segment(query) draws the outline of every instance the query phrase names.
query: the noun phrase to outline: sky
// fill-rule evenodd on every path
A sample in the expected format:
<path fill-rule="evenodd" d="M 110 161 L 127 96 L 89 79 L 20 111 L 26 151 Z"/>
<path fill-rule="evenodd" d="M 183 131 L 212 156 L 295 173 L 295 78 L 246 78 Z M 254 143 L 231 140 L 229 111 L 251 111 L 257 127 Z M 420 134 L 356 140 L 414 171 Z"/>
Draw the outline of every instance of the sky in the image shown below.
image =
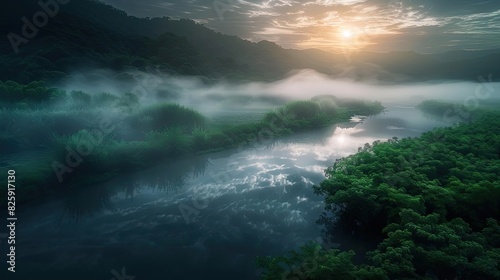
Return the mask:
<path fill-rule="evenodd" d="M 266 40 L 274 42 L 286 48 L 304 49 L 317 48 L 333 52 L 340 52 L 346 49 L 383 52 L 392 51 L 414 51 L 422 53 L 436 53 L 459 49 L 474 50 L 500 48 L 500 0 L 310 0 L 299 1 L 289 0 L 140 0 L 100 0 L 132 15 L 140 17 L 154 17 L 189 18 L 204 24 L 208 27 L 224 34 L 233 35 L 255 42 Z"/>

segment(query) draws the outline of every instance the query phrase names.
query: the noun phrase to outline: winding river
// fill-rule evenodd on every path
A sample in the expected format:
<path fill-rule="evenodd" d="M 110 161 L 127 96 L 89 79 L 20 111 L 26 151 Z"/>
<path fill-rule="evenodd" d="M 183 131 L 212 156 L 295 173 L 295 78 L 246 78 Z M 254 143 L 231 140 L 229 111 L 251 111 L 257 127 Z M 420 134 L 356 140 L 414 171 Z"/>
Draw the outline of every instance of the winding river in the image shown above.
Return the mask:
<path fill-rule="evenodd" d="M 314 194 L 310 187 L 324 179 L 324 170 L 338 158 L 355 153 L 359 147 L 377 140 L 385 140 L 392 137 L 414 137 L 435 127 L 447 125 L 426 117 L 414 108 L 395 103 L 386 103 L 387 112 L 367 118 L 353 118 L 351 122 L 277 140 L 257 146 L 204 155 L 122 177 L 84 190 L 76 191 L 18 211 L 16 276 L 20 279 L 113 279 L 117 280 L 194 279 L 257 279 L 258 272 L 254 263 L 255 257 L 262 255 L 280 255 L 310 240 L 321 241 L 321 228 L 315 223 L 323 208 L 322 198 Z"/>

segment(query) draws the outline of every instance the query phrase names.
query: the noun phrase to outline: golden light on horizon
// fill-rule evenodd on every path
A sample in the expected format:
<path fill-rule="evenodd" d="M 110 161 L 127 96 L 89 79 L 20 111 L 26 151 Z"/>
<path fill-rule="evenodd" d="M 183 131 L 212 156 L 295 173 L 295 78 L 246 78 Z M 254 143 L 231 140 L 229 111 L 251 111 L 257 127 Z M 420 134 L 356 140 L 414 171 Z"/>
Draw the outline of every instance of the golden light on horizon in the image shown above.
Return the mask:
<path fill-rule="evenodd" d="M 379 36 L 387 34 L 386 30 L 376 30 L 372 28 L 367 28 L 362 25 L 361 27 L 355 23 L 351 22 L 321 27 L 318 27 L 312 32 L 310 37 L 305 40 L 301 41 L 295 45 L 302 49 L 315 48 L 324 50 L 332 53 L 341 54 L 348 52 L 353 52 L 358 51 L 370 45 L 374 44 L 374 40 Z"/>
<path fill-rule="evenodd" d="M 342 52 L 344 53 L 347 51 L 351 51 L 355 50 L 359 48 L 358 43 L 358 33 L 354 31 L 351 27 L 347 27 L 342 28 L 339 28 L 337 32 L 337 37 L 339 38 L 338 42 L 338 46 L 340 47 Z"/>

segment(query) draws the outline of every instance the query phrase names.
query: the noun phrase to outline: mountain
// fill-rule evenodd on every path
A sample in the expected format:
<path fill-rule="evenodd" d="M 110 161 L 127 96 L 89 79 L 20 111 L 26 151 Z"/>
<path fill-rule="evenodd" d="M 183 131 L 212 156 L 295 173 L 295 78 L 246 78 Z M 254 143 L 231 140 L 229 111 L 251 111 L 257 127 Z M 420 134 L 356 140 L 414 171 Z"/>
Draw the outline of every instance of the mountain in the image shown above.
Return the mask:
<path fill-rule="evenodd" d="M 270 81 L 281 78 L 294 69 L 312 69 L 325 74 L 343 78 L 364 79 L 368 77 L 388 82 L 394 79 L 419 81 L 438 79 L 451 79 L 474 80 L 480 75 L 487 76 L 491 73 L 495 79 L 500 75 L 500 49 L 487 51 L 457 51 L 441 54 L 420 54 L 413 52 L 396 52 L 380 53 L 364 52 L 352 53 L 348 57 L 319 50 L 297 50 L 285 49 L 272 42 L 264 41 L 254 43 L 235 36 L 224 35 L 188 19 L 173 20 L 167 17 L 150 19 L 129 16 L 124 12 L 95 0 L 72 0 L 65 4 L 58 4 L 57 12 L 52 5 L 53 16 L 47 16 L 47 23 L 38 28 L 34 23 L 33 15 L 44 11 L 36 0 L 11 1 L 0 17 L 0 31 L 8 40 L 1 40 L 0 45 L 2 67 L 0 71 L 0 80 L 12 80 L 25 83 L 35 80 L 56 81 L 72 73 L 86 69 L 104 68 L 119 71 L 130 69 L 144 70 L 149 66 L 156 66 L 163 71 L 185 75 L 203 76 L 209 80 L 227 79 L 232 80 L 265 80 Z M 37 30 L 36 35 L 31 38 L 23 37 L 23 29 L 31 31 L 27 24 Z M 57 2 L 48 0 L 42 3 Z"/>
<path fill-rule="evenodd" d="M 491 50 L 476 50 L 472 51 L 468 50 L 460 50 L 452 51 L 435 55 L 438 60 L 445 62 L 449 62 L 461 60 L 466 60 L 478 58 L 500 53 L 500 49 L 493 49 Z"/>

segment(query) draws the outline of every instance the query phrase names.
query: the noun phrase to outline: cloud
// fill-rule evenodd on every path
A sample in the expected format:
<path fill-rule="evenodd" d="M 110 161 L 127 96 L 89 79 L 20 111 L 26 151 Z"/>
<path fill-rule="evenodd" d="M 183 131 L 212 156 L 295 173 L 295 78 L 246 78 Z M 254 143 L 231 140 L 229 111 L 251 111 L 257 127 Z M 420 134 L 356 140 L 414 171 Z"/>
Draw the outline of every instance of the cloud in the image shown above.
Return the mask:
<path fill-rule="evenodd" d="M 102 0 L 135 16 L 143 17 L 168 16 L 174 18 L 189 18 L 203 22 L 209 27 L 226 34 L 239 36 L 253 41 L 268 40 L 273 41 L 287 48 L 320 48 L 335 52 L 347 48 L 354 50 L 361 49 L 381 51 L 402 50 L 412 50 L 420 52 L 441 52 L 449 50 L 470 48 L 479 49 L 499 48 L 500 44 L 500 2 L 496 0 L 471 1 L 467 0 L 312 0 L 305 1 L 287 0 L 214 0 L 203 0 L 173 1 L 151 0 L 138 1 L 128 0 Z M 355 35 L 350 41 L 338 35 L 348 29 Z M 224 4 L 227 9 L 217 11 L 213 3 Z"/>

